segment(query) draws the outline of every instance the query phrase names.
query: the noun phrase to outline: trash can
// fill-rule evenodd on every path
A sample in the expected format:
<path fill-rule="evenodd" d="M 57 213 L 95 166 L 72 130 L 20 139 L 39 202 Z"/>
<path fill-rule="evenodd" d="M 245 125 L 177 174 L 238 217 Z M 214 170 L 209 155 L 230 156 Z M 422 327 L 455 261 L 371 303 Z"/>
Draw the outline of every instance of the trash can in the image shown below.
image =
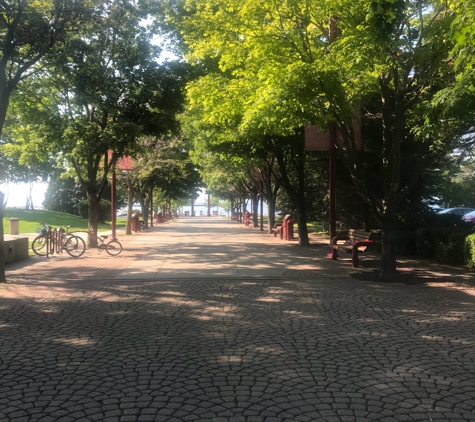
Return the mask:
<path fill-rule="evenodd" d="M 156 215 L 156 224 L 162 224 L 163 220 L 162 222 L 162 214 L 161 212 L 157 214 Z"/>
<path fill-rule="evenodd" d="M 290 240 L 294 239 L 294 226 L 295 220 L 293 219 L 288 219 L 287 222 L 287 236 L 286 240 Z"/>
<path fill-rule="evenodd" d="M 281 235 L 281 239 L 288 240 L 288 222 L 291 218 L 291 217 L 288 213 L 284 218 L 282 222 Z"/>
<path fill-rule="evenodd" d="M 9 221 L 9 231 L 10 235 L 19 235 L 19 219 L 17 218 L 10 218 Z"/>
<path fill-rule="evenodd" d="M 137 232 L 141 231 L 141 227 L 138 214 L 133 214 L 131 220 L 131 229 L 133 232 Z"/>

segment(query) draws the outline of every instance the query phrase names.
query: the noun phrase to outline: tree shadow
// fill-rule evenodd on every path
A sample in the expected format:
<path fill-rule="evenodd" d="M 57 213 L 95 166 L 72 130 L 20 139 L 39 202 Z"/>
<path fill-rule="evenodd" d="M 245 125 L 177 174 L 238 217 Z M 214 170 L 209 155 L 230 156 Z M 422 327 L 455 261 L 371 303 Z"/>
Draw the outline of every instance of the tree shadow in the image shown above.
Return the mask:
<path fill-rule="evenodd" d="M 349 278 L 340 280 L 296 279 L 184 280 L 139 281 L 97 280 L 38 282 L 19 281 L 0 289 L 0 338 L 2 385 L 0 392 L 0 410 L 6 418 L 25 417 L 31 420 L 73 418 L 149 417 L 159 420 L 204 420 L 259 417 L 294 420 L 298 414 L 309 420 L 350 417 L 382 418 L 397 415 L 408 418 L 434 413 L 459 414 L 461 421 L 472 416 L 475 381 L 472 375 L 475 370 L 473 321 L 475 317 L 475 298 L 463 291 L 420 284 L 406 285 Z"/>

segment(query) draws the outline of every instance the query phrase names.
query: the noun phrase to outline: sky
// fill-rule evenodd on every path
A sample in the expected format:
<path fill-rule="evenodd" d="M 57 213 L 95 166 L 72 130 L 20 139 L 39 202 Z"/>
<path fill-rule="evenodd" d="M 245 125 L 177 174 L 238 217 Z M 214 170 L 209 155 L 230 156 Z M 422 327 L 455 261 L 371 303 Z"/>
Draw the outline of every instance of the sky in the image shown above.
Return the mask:
<path fill-rule="evenodd" d="M 6 184 L 0 184 L 0 191 L 4 192 L 7 197 L 8 194 L 7 203 L 7 208 L 16 207 L 25 208 L 27 198 L 29 195 L 29 185 L 26 183 L 15 184 L 11 183 L 7 186 Z M 33 202 L 35 209 L 42 208 L 42 203 L 43 203 L 48 185 L 47 183 L 35 183 L 32 192 Z M 199 198 L 195 202 L 196 204 L 207 205 L 207 194 L 201 193 Z"/>
<path fill-rule="evenodd" d="M 21 207 L 21 208 L 25 207 L 27 198 L 29 195 L 29 184 L 25 183 L 21 183 L 17 184 L 10 183 L 10 185 L 0 184 L 0 191 L 4 192 L 4 193 L 7 198 L 7 207 Z M 33 204 L 35 208 L 41 208 L 44 200 L 45 195 L 48 185 L 47 183 L 35 183 L 32 192 Z"/>

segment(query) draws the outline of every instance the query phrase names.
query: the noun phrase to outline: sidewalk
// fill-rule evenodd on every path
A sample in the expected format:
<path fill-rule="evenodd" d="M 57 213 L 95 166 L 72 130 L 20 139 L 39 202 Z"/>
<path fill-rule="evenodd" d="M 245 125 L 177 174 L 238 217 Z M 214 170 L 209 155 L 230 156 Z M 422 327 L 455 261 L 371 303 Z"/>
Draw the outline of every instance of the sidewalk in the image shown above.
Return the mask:
<path fill-rule="evenodd" d="M 472 276 L 448 267 L 433 266 L 419 261 L 401 260 L 402 267 L 411 270 L 414 266 L 426 276 L 424 283 L 385 282 L 372 279 L 372 272 L 377 266 L 377 256 L 363 255 L 360 269 L 352 270 L 350 257 L 335 262 L 326 257 L 329 240 L 314 238 L 315 244 L 306 249 L 251 228 L 225 220 L 195 217 L 164 225 L 130 236 L 119 236 L 125 250 L 117 257 L 89 250 L 84 258 L 74 259 L 65 254 L 48 258 L 36 257 L 7 268 L 8 283 L 0 284 L 0 421 L 11 422 L 189 422 L 326 422 L 475 421 L 475 292 Z"/>
<path fill-rule="evenodd" d="M 82 279 L 86 278 L 119 279 L 203 278 L 212 277 L 263 277 L 263 278 L 313 274 L 320 276 L 338 277 L 348 275 L 348 267 L 342 262 L 334 262 L 324 257 L 323 245 L 317 244 L 309 248 L 299 248 L 296 241 L 287 242 L 259 230 L 220 218 L 195 217 L 182 218 L 176 222 L 155 226 L 145 231 L 126 236 L 118 231 L 118 239 L 123 245 L 123 252 L 117 257 L 108 256 L 105 251 L 89 250 L 82 257 L 74 259 L 65 253 L 48 257 L 32 257 L 25 261 L 7 265 L 7 276 L 11 278 L 24 277 L 42 279 Z"/>
<path fill-rule="evenodd" d="M 337 262 L 328 258 L 328 237 L 311 236 L 311 247 L 298 247 L 298 240 L 285 241 L 266 232 L 218 217 L 189 217 L 170 223 L 158 225 L 127 237 L 122 231 L 118 231 L 118 239 L 123 245 L 123 252 L 117 257 L 111 257 L 105 251 L 89 250 L 81 257 L 75 259 L 64 253 L 47 258 L 33 256 L 27 260 L 7 265 L 7 278 L 12 279 L 25 278 L 43 280 L 105 279 L 142 280 L 180 278 L 199 278 L 222 277 L 232 278 L 255 277 L 267 278 L 284 277 L 315 277 L 324 278 L 347 277 L 354 274 L 364 278 L 365 274 L 374 273 L 379 267 L 379 257 L 373 253 L 361 254 L 360 268 L 352 270 L 350 254 L 341 254 Z M 398 263 L 401 273 L 415 272 L 438 279 L 447 278 L 468 283 L 475 281 L 474 274 L 461 269 L 439 265 L 415 259 L 399 259 Z"/>

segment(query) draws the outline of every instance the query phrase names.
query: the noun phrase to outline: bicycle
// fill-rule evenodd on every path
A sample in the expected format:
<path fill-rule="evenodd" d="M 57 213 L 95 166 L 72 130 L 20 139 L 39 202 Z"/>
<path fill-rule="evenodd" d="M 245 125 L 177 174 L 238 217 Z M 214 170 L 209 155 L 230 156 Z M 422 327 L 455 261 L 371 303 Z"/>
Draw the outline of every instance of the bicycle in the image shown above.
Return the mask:
<path fill-rule="evenodd" d="M 54 229 L 46 223 L 38 223 L 41 225 L 36 227 L 36 232 L 40 234 L 32 241 L 32 249 L 35 254 L 39 256 L 48 256 L 56 253 L 60 253 L 64 250 L 72 257 L 80 257 L 84 252 L 86 248 L 85 243 L 83 239 L 71 233 L 68 233 L 69 225 L 65 231 L 62 227 L 54 228 Z"/>
<path fill-rule="evenodd" d="M 112 239 L 106 242 L 108 235 L 99 235 L 99 236 L 95 233 L 93 229 L 87 231 L 71 232 L 72 234 L 77 233 L 85 233 L 90 236 L 95 240 L 96 247 L 99 251 L 106 250 L 107 253 L 112 256 L 116 256 L 120 254 L 122 250 L 122 246 L 120 242 L 115 239 Z"/>

